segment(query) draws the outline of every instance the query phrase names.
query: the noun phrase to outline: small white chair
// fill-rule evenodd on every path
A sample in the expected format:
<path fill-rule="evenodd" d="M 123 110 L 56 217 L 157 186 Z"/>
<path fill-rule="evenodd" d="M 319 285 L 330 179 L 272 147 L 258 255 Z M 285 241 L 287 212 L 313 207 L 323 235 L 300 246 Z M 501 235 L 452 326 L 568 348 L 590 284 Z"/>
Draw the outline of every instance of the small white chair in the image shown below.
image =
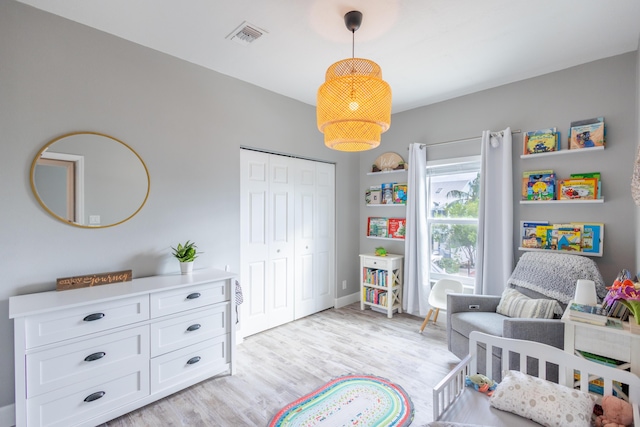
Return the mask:
<path fill-rule="evenodd" d="M 433 321 L 434 325 L 437 321 L 437 318 L 440 310 L 446 310 L 447 306 L 447 294 L 452 293 L 463 293 L 463 284 L 457 280 L 445 279 L 439 279 L 434 285 L 429 295 L 428 302 L 431 307 L 430 308 L 420 328 L 419 332 L 422 333 L 426 326 L 435 308 L 435 315 Z"/>

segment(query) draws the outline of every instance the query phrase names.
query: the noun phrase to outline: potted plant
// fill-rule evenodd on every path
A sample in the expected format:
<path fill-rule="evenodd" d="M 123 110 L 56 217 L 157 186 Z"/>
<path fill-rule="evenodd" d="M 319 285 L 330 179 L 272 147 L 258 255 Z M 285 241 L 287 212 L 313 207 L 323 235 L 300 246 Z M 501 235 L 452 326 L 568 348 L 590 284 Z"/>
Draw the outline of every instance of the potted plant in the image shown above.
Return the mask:
<path fill-rule="evenodd" d="M 179 243 L 176 248 L 172 247 L 171 248 L 173 251 L 172 255 L 180 262 L 181 272 L 183 274 L 189 274 L 192 272 L 194 260 L 197 258 L 197 247 L 194 242 L 190 242 L 189 239 L 184 245 Z"/>

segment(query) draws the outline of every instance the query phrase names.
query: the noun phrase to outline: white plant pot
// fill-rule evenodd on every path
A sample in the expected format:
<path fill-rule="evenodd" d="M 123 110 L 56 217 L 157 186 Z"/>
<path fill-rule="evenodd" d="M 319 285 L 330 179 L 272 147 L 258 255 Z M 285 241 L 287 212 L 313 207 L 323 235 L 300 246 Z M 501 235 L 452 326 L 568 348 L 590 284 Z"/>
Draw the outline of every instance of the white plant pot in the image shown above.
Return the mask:
<path fill-rule="evenodd" d="M 193 266 L 194 262 L 193 261 L 191 262 L 180 262 L 181 274 L 191 274 L 193 270 Z"/>

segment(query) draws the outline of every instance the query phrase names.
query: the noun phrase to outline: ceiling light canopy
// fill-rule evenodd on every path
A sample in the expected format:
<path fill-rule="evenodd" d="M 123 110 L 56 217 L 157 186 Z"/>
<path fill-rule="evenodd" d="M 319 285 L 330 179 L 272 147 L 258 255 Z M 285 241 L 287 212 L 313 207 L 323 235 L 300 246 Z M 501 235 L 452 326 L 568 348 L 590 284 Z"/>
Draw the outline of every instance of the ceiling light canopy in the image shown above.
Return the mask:
<path fill-rule="evenodd" d="M 379 146 L 381 134 L 389 129 L 391 112 L 391 88 L 382 78 L 381 68 L 373 61 L 354 57 L 354 33 L 361 25 L 362 15 L 359 11 L 350 11 L 345 16 L 345 25 L 352 33 L 352 58 L 336 62 L 328 68 L 324 84 L 318 89 L 317 100 L 317 124 L 320 131 L 324 133 L 325 146 L 340 151 L 365 151 Z"/>

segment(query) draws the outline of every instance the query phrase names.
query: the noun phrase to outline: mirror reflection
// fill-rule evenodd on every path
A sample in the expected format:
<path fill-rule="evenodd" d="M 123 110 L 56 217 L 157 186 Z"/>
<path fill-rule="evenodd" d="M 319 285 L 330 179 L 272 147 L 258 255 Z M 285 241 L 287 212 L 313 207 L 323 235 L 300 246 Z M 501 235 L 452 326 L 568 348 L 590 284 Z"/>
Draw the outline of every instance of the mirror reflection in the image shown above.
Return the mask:
<path fill-rule="evenodd" d="M 114 226 L 131 218 L 142 208 L 148 196 L 150 185 L 148 171 L 145 164 L 136 152 L 124 142 L 107 135 L 91 132 L 77 132 L 54 139 L 44 146 L 33 161 L 31 169 L 31 185 L 36 197 L 45 210 L 59 220 L 81 227 L 94 228 Z"/>

